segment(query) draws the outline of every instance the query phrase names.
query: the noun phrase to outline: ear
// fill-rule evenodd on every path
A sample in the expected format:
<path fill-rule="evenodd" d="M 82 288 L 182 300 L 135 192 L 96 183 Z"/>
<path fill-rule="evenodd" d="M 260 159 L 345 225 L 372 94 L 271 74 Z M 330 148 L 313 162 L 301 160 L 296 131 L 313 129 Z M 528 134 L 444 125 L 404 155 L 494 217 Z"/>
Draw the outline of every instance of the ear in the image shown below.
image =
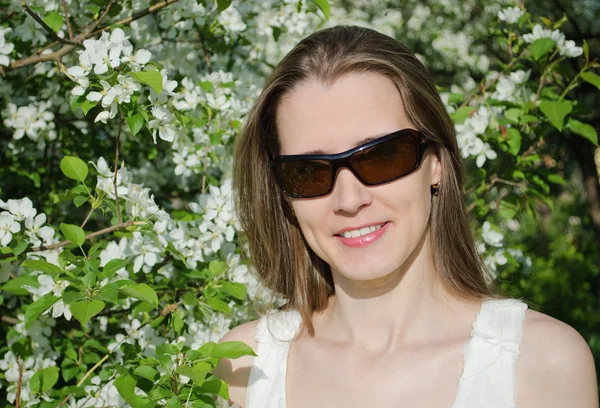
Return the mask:
<path fill-rule="evenodd" d="M 431 176 L 430 180 L 430 184 L 433 185 L 442 182 L 442 165 L 441 161 L 439 157 L 439 153 L 436 152 L 430 156 L 430 163 L 431 167 L 430 172 Z"/>

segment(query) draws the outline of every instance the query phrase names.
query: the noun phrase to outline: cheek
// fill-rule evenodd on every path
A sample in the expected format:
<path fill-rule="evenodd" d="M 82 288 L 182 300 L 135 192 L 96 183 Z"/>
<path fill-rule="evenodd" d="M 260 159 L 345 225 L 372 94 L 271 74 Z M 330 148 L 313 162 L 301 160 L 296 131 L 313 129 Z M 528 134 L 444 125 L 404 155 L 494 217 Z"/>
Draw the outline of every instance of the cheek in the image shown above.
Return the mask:
<path fill-rule="evenodd" d="M 293 208 L 301 230 L 308 244 L 315 253 L 322 257 L 323 253 L 320 249 L 319 241 L 324 238 L 326 238 L 329 230 L 327 212 L 323 205 L 317 202 L 305 201 L 307 202 L 298 202 L 294 203 Z"/>

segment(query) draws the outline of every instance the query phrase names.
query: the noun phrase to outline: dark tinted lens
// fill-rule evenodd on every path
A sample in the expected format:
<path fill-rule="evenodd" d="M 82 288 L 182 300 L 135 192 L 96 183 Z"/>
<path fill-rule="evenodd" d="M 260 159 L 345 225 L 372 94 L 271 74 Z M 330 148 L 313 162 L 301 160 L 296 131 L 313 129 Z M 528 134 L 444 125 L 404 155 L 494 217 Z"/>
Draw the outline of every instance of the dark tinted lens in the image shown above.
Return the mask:
<path fill-rule="evenodd" d="M 290 195 L 301 197 L 312 197 L 325 194 L 329 189 L 331 185 L 332 171 L 331 165 L 328 161 L 312 160 L 298 160 L 296 161 L 279 162 L 275 164 L 276 176 L 283 190 Z"/>
<path fill-rule="evenodd" d="M 417 140 L 411 137 L 402 137 L 392 139 L 359 152 L 353 155 L 351 159 L 351 163 L 365 181 L 370 184 L 375 184 L 382 183 L 396 179 L 409 173 L 416 168 L 418 157 L 418 144 Z"/>

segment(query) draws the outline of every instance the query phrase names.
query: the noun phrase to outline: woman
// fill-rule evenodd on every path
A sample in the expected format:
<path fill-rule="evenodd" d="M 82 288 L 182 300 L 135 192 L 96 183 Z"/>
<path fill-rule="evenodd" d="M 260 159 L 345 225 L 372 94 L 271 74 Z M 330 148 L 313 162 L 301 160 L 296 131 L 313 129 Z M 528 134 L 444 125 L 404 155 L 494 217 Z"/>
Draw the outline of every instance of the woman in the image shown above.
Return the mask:
<path fill-rule="evenodd" d="M 426 69 L 408 49 L 394 39 L 365 28 L 340 26 L 320 31 L 301 41 L 276 67 L 251 111 L 237 140 L 234 161 L 234 181 L 241 224 L 248 237 L 252 263 L 264 284 L 287 299 L 285 309 L 232 329 L 222 341 L 240 340 L 250 345 L 259 356 L 223 361 L 216 373 L 230 384 L 230 400 L 246 408 L 365 407 L 598 407 L 593 359 L 586 343 L 575 330 L 551 317 L 529 310 L 524 302 L 499 296 L 476 251 L 463 198 L 461 164 L 453 126 Z"/>

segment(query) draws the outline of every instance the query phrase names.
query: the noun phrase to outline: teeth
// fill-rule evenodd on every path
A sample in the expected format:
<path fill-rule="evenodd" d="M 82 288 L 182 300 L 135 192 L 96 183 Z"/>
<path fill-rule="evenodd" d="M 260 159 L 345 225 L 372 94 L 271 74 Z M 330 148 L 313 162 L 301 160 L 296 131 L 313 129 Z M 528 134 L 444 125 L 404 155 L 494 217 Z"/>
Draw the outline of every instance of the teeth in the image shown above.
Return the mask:
<path fill-rule="evenodd" d="M 381 225 L 376 225 L 359 229 L 347 231 L 340 233 L 340 235 L 346 238 L 355 238 L 357 237 L 366 235 L 382 227 L 385 224 L 379 224 Z"/>

